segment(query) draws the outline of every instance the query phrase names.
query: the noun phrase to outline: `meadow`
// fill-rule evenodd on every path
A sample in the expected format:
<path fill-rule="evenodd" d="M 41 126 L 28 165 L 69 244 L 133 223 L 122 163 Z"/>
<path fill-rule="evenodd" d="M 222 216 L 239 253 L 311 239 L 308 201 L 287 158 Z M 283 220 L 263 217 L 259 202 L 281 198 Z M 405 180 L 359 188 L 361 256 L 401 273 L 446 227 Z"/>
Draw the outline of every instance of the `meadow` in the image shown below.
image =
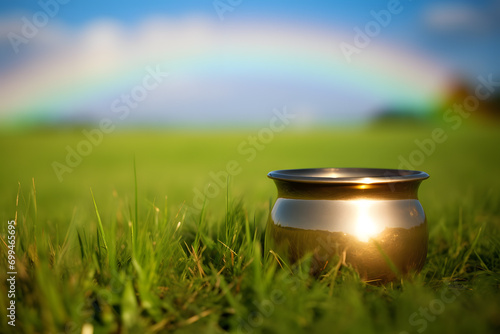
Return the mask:
<path fill-rule="evenodd" d="M 500 331 L 500 132 L 496 125 L 466 124 L 455 130 L 442 125 L 393 126 L 323 127 L 310 129 L 290 128 L 252 146 L 252 138 L 258 137 L 259 128 L 221 129 L 123 129 L 109 134 L 59 180 L 53 162 L 65 163 L 68 146 L 74 148 L 85 138 L 79 128 L 5 131 L 0 135 L 0 233 L 1 239 L 0 280 L 7 283 L 9 221 L 15 220 L 15 327 L 8 325 L 9 284 L 0 284 L 0 333 L 160 333 L 165 332 L 320 333 L 486 333 Z M 266 177 L 267 172 L 278 169 L 317 167 L 366 167 L 399 168 L 402 160 L 413 161 L 414 168 L 429 173 L 431 177 L 422 183 L 419 194 L 429 224 L 429 247 L 427 261 L 421 273 L 384 285 L 373 285 L 362 282 L 352 268 L 344 266 L 317 278 L 308 275 L 308 259 L 293 267 L 264 252 L 263 245 L 266 220 L 276 192 L 273 182 Z M 445 140 L 423 149 L 414 141 L 427 142 L 436 127 L 443 129 Z M 230 162 L 235 167 L 227 185 L 223 178 Z M 197 207 L 200 193 L 207 193 L 211 194 Z"/>

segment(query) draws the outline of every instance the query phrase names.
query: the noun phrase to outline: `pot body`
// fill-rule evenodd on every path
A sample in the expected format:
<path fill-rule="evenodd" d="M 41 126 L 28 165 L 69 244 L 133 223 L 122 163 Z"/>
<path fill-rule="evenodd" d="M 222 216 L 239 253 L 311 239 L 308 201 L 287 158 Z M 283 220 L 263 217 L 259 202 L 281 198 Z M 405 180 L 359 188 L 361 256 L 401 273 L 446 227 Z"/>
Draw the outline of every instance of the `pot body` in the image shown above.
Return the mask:
<path fill-rule="evenodd" d="M 418 188 L 422 180 L 429 176 L 425 173 L 413 171 L 366 169 L 329 168 L 322 169 L 293 170 L 270 172 L 269 177 L 275 180 L 278 191 L 278 197 L 270 214 L 266 231 L 266 247 L 293 263 L 308 253 L 312 254 L 312 273 L 317 275 L 329 270 L 329 264 L 336 264 L 340 261 L 350 264 L 357 270 L 363 280 L 378 282 L 387 282 L 407 273 L 420 271 L 426 259 L 428 234 L 425 214 L 417 196 Z"/>

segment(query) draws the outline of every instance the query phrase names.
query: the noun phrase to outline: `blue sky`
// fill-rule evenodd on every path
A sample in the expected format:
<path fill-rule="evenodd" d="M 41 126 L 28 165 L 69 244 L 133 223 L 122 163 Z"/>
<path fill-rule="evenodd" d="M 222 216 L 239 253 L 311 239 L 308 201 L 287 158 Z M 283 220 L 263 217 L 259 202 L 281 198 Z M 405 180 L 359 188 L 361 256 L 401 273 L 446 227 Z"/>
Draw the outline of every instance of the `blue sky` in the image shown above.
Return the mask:
<path fill-rule="evenodd" d="M 499 1 L 400 1 L 401 13 L 392 16 L 390 23 L 371 39 L 370 45 L 347 61 L 343 57 L 339 45 L 343 42 L 353 44 L 356 27 L 362 29 L 374 19 L 371 13 L 386 10 L 390 1 L 233 1 L 233 9 L 224 13 L 224 20 L 220 19 L 212 1 L 86 1 L 72 0 L 60 6 L 57 14 L 26 45 L 21 44 L 15 53 L 8 33 L 22 33 L 22 17 L 32 20 L 34 14 L 41 10 L 39 2 L 3 0 L 0 4 L 0 89 L 0 117 L 41 117 L 42 109 L 53 118 L 98 117 L 109 110 L 109 103 L 142 79 L 139 67 L 163 65 L 172 75 L 172 79 L 141 104 L 143 121 L 160 119 L 186 121 L 194 119 L 212 120 L 229 119 L 236 121 L 263 120 L 266 116 L 266 110 L 285 105 L 301 110 L 305 118 L 317 121 L 341 118 L 365 118 L 384 108 L 422 109 L 428 107 L 445 93 L 447 82 L 455 77 L 465 77 L 472 82 L 479 74 L 500 73 L 500 6 Z M 112 55 L 124 58 L 120 66 L 113 67 Z M 63 75 L 70 71 L 76 72 L 71 78 Z M 41 0 L 46 4 L 56 0 Z"/>
<path fill-rule="evenodd" d="M 238 5 L 232 6 L 236 9 L 231 16 L 238 18 L 246 17 L 255 18 L 285 19 L 309 22 L 318 22 L 327 24 L 336 23 L 353 25 L 365 23 L 371 10 L 385 7 L 389 1 L 362 1 L 358 0 L 346 1 L 322 1 L 312 0 L 308 1 L 264 0 L 241 0 Z M 100 17 L 107 17 L 116 19 L 129 24 L 137 23 L 145 17 L 155 15 L 179 16 L 197 14 L 203 14 L 209 17 L 217 18 L 214 8 L 215 1 L 199 0 L 187 0 L 183 1 L 173 0 L 156 1 L 150 0 L 143 1 L 111 0 L 106 1 L 92 0 L 83 1 L 75 0 L 70 0 L 58 16 L 62 20 L 71 25 L 78 26 Z M 426 0 L 400 0 L 401 5 L 409 7 L 401 16 L 403 21 L 410 22 L 415 20 L 420 14 L 422 10 L 433 4 L 450 4 L 457 5 L 462 4 L 479 10 L 493 7 L 496 1 L 486 0 L 469 1 L 465 0 L 446 1 Z M 14 13 L 18 11 L 35 12 L 40 9 L 38 1 L 26 0 L 5 0 L 0 3 L 0 13 Z M 221 0 L 221 2 L 230 4 L 232 0 Z M 51 2 L 48 0 L 42 0 L 42 2 Z M 239 0 L 233 0 L 234 4 Z"/>
<path fill-rule="evenodd" d="M 202 14 L 216 18 L 213 1 L 200 0 L 196 1 L 191 0 L 181 1 L 170 0 L 162 1 L 123 1 L 115 0 L 103 1 L 93 0 L 85 1 L 71 0 L 59 18 L 74 26 L 82 25 L 98 17 L 111 17 L 131 24 L 139 22 L 142 18 L 153 15 L 177 16 L 181 15 Z M 258 1 L 242 0 L 240 4 L 233 6 L 239 8 L 233 16 L 240 17 L 266 17 L 273 18 L 302 19 L 316 21 L 331 22 L 331 19 L 355 23 L 357 19 L 363 20 L 363 13 L 373 9 L 373 2 L 367 1 L 350 1 L 346 2 L 328 1 L 287 1 L 283 0 L 269 1 Z M 9 0 L 0 2 L 0 10 L 4 12 L 11 12 L 21 10 L 32 12 L 39 10 L 37 1 L 24 0 L 14 1 Z M 229 4 L 231 1 L 222 1 Z"/>

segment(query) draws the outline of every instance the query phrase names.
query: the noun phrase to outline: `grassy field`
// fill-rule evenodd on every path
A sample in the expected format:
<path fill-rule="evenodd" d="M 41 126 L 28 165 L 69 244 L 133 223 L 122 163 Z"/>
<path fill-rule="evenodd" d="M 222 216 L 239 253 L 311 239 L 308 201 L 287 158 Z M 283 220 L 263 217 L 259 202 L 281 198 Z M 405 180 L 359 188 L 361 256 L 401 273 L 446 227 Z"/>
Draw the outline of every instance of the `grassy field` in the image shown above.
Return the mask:
<path fill-rule="evenodd" d="M 333 128 L 310 130 L 291 129 L 275 134 L 273 139 L 252 146 L 250 136 L 257 136 L 259 129 L 206 131 L 156 130 L 118 131 L 108 135 L 59 180 L 53 168 L 54 161 L 64 164 L 68 147 L 75 149 L 84 138 L 80 130 L 42 130 L 0 134 L 0 234 L 1 238 L 0 279 L 0 333 L 154 333 L 168 331 L 210 333 L 231 332 L 254 333 L 331 333 L 471 333 L 498 332 L 500 328 L 500 133 L 496 127 L 463 126 L 456 130 L 438 125 L 413 127 L 372 127 L 344 130 Z M 399 168 L 402 158 L 409 160 L 413 156 L 414 168 L 428 172 L 432 177 L 421 185 L 420 198 L 429 219 L 429 249 L 426 265 L 419 275 L 383 286 L 374 286 L 361 282 L 350 267 L 342 267 L 337 275 L 329 275 L 316 279 L 307 274 L 308 259 L 291 271 L 283 268 L 262 249 L 266 218 L 277 191 L 265 174 L 274 169 L 313 167 L 368 167 Z M 16 218 L 16 278 L 15 285 L 16 327 L 9 326 L 6 315 L 8 304 L 8 221 Z M 428 141 L 435 127 L 442 127 L 447 140 L 423 151 L 414 141 Z M 230 161 L 239 167 L 228 187 L 212 175 L 222 175 Z M 196 210 L 197 193 L 207 190 L 212 194 L 201 211 Z"/>

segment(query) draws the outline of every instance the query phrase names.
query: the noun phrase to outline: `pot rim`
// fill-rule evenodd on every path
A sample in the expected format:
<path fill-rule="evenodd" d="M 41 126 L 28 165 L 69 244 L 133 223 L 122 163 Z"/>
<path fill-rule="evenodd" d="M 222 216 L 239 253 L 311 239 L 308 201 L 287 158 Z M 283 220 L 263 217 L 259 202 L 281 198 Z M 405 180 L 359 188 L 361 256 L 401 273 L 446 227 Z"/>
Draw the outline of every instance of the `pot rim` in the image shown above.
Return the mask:
<path fill-rule="evenodd" d="M 307 168 L 305 169 L 288 169 L 271 171 L 267 175 L 270 179 L 285 181 L 307 183 L 340 184 L 384 184 L 396 182 L 402 182 L 424 180 L 430 177 L 423 171 L 395 169 L 367 168 Z"/>

